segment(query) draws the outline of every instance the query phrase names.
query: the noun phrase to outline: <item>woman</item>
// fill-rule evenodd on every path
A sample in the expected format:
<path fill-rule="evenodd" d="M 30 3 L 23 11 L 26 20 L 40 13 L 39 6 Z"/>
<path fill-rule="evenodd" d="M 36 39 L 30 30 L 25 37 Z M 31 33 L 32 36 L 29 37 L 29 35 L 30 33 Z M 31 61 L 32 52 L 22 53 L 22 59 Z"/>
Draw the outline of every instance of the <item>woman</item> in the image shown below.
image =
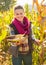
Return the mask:
<path fill-rule="evenodd" d="M 22 59 L 24 63 L 24 65 L 32 65 L 32 51 L 31 53 L 32 45 L 32 41 L 35 42 L 33 41 L 38 42 L 40 41 L 36 40 L 32 39 L 32 38 L 31 25 L 30 27 L 31 24 L 28 20 L 24 15 L 24 10 L 22 6 L 16 6 L 14 9 L 14 13 L 15 17 L 11 24 L 10 25 L 11 31 L 11 35 L 22 34 L 26 34 L 28 37 L 28 44 L 24 45 L 26 44 L 20 43 L 15 43 L 15 47 L 14 45 L 11 46 L 10 51 L 11 53 L 12 51 L 11 55 L 12 53 L 12 59 L 13 65 L 22 65 Z M 18 49 L 21 48 L 21 51 Z M 28 52 L 27 50 L 28 47 Z M 25 51 L 25 49 L 26 49 L 26 50 Z"/>

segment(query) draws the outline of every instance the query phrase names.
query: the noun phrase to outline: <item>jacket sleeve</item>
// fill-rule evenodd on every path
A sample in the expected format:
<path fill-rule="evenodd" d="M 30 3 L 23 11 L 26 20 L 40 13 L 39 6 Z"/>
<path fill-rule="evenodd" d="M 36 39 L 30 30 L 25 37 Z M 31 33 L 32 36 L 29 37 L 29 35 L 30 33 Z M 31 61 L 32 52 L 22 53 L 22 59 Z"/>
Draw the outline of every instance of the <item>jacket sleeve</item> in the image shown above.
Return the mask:
<path fill-rule="evenodd" d="M 32 41 L 33 42 L 36 40 L 32 37 L 32 33 L 31 22 L 30 25 L 29 29 L 30 29 L 29 37 L 30 43 Z"/>
<path fill-rule="evenodd" d="M 16 57 L 18 57 L 18 46 L 14 45 L 13 44 L 12 42 L 11 45 L 8 50 L 8 53 Z M 10 35 L 16 35 L 17 32 L 15 31 L 16 29 L 14 31 L 13 25 L 11 24 L 9 25 L 10 29 Z"/>
<path fill-rule="evenodd" d="M 14 35 L 18 34 L 19 34 L 19 33 L 15 26 L 13 25 L 15 24 L 10 24 L 9 27 L 10 25 L 11 34 L 16 34 Z"/>
<path fill-rule="evenodd" d="M 30 28 L 29 26 L 30 32 L 28 38 L 29 50 L 31 53 L 33 49 L 33 44 L 35 40 L 34 38 L 33 40 L 32 34 L 31 23 L 30 24 Z"/>

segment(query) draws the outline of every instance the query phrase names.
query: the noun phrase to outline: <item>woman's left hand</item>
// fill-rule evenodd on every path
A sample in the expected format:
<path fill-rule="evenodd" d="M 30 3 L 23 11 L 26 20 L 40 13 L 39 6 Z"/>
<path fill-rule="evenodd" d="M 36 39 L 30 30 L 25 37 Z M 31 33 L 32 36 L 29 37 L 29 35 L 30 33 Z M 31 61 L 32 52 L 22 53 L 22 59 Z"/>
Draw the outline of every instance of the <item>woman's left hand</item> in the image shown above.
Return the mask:
<path fill-rule="evenodd" d="M 40 43 L 41 41 L 37 39 L 35 39 L 35 43 L 38 45 L 40 45 Z"/>

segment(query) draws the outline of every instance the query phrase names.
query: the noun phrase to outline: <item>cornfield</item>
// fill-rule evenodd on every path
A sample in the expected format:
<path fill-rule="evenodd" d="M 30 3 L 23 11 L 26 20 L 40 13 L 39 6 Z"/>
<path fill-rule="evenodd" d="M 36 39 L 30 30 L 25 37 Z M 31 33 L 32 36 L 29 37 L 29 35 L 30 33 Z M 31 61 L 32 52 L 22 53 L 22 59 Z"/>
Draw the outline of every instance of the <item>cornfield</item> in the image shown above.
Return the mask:
<path fill-rule="evenodd" d="M 11 55 L 8 54 L 7 51 L 10 45 L 10 43 L 9 43 L 5 40 L 6 41 L 2 40 L 8 35 L 9 35 L 7 24 L 8 26 L 11 22 L 14 16 L 13 15 L 13 10 L 11 8 L 10 10 L 2 13 L 0 11 L 0 65 L 12 65 Z M 34 10 L 33 8 L 31 12 L 26 12 L 25 14 L 29 19 L 32 23 L 32 37 L 36 38 L 41 40 L 41 37 L 43 41 L 45 39 L 42 38 L 44 34 L 43 30 L 40 30 L 41 28 L 38 21 L 38 14 L 39 16 L 38 12 L 34 11 Z M 42 54 L 40 57 L 40 55 L 42 52 L 42 43 L 40 43 L 40 46 L 35 45 L 35 42 L 33 45 L 34 50 L 33 48 L 32 58 L 33 57 L 32 61 L 33 65 L 41 65 L 43 61 L 42 56 Z M 45 57 L 44 62 L 46 65 L 46 60 L 45 62 L 46 56 L 46 52 L 44 56 Z M 41 34 L 42 32 L 42 36 Z"/>

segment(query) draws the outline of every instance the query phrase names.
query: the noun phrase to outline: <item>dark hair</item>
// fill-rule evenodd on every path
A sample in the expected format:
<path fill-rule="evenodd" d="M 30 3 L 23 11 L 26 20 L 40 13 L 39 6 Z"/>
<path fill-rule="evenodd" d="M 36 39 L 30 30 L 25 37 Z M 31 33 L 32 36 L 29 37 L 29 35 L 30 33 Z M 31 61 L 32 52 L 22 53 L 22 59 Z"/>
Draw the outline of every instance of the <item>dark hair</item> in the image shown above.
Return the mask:
<path fill-rule="evenodd" d="M 20 6 L 17 6 L 13 9 L 15 10 L 19 9 L 23 9 L 24 10 L 22 6 L 18 5 Z"/>

